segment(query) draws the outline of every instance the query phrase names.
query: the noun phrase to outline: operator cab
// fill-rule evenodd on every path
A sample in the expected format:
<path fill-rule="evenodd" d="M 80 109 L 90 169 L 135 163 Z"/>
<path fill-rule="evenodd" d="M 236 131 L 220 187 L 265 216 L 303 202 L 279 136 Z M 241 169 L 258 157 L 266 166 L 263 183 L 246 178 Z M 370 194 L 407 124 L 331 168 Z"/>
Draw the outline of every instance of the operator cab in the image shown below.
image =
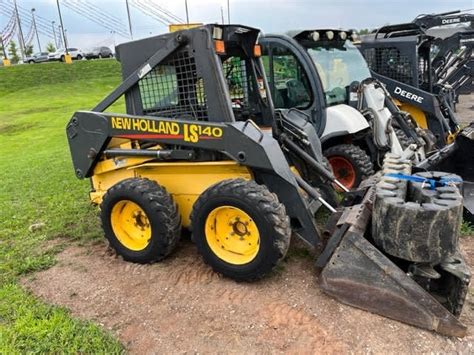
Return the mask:
<path fill-rule="evenodd" d="M 329 106 L 340 104 L 347 104 L 349 100 L 348 94 L 349 88 L 354 81 L 361 82 L 371 76 L 368 66 L 362 55 L 353 43 L 355 35 L 345 31 L 327 30 L 321 31 L 305 31 L 300 33 L 294 37 L 306 50 L 310 56 L 318 72 L 323 87 L 326 104 Z"/>

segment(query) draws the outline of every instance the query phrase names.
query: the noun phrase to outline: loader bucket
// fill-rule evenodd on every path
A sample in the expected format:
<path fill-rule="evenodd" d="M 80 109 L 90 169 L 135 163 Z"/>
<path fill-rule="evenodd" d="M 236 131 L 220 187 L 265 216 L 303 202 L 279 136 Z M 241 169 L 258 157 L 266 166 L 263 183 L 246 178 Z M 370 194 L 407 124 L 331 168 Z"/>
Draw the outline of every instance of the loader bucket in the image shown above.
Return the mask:
<path fill-rule="evenodd" d="M 375 247 L 364 238 L 349 229 L 342 238 L 341 242 L 328 261 L 320 276 L 321 287 L 327 293 L 343 303 L 413 325 L 435 331 L 444 335 L 462 337 L 466 335 L 467 328 L 451 313 L 426 291 Z"/>
<path fill-rule="evenodd" d="M 410 184 L 406 181 L 390 178 L 386 174 L 395 171 L 410 173 L 410 162 L 386 155 L 382 171 L 360 185 L 364 191 L 359 191 L 359 199 L 351 207 L 345 207 L 336 225 L 327 227 L 331 232 L 331 236 L 315 265 L 322 269 L 319 278 L 321 289 L 343 303 L 419 327 L 435 331 L 445 335 L 461 337 L 465 336 L 467 329 L 456 317 L 460 315 L 470 280 L 470 272 L 457 247 L 458 228 L 461 215 L 459 190 L 455 187 L 443 187 L 437 190 L 427 190 L 418 183 Z M 430 204 L 406 202 L 395 196 L 404 194 L 408 197 L 411 190 L 416 198 L 427 198 L 441 205 L 438 209 Z M 434 222 L 444 222 L 448 232 L 437 233 L 441 228 L 434 228 L 428 233 L 429 228 L 417 229 L 418 224 Z M 429 261 L 429 269 L 433 274 L 421 273 L 424 261 Z M 391 202 L 395 207 L 407 205 L 404 215 L 389 206 Z M 409 251 L 413 261 L 408 260 L 404 253 L 407 246 Z M 413 228 L 407 232 L 399 226 L 408 224 Z"/>
<path fill-rule="evenodd" d="M 472 163 L 474 160 L 474 121 L 471 124 L 459 132 L 454 143 L 444 148 L 416 166 L 413 170 L 434 170 L 454 173 L 462 177 L 464 181 L 463 189 L 464 205 L 464 219 L 474 224 L 474 164 Z"/>

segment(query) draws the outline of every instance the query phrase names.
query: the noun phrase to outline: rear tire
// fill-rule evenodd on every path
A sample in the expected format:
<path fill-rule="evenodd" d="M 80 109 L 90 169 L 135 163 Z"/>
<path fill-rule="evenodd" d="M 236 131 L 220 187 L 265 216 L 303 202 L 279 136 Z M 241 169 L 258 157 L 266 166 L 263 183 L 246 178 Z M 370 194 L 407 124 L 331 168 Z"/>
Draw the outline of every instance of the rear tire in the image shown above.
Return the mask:
<path fill-rule="evenodd" d="M 285 257 L 290 243 L 291 231 L 289 218 L 286 213 L 284 205 L 279 202 L 277 196 L 269 191 L 265 186 L 259 185 L 254 181 L 248 181 L 241 179 L 233 179 L 220 182 L 208 188 L 198 199 L 194 205 L 191 215 L 193 238 L 198 250 L 205 262 L 218 272 L 237 281 L 250 281 L 261 278 L 271 271 L 278 261 Z"/>
<path fill-rule="evenodd" d="M 180 237 L 181 222 L 177 206 L 168 192 L 154 181 L 140 178 L 130 178 L 122 181 L 110 188 L 104 196 L 100 207 L 102 226 L 106 237 L 113 249 L 127 261 L 139 263 L 148 263 L 161 260 L 170 254 L 175 249 Z"/>
<path fill-rule="evenodd" d="M 349 189 L 356 187 L 360 184 L 361 181 L 374 174 L 374 168 L 370 158 L 364 150 L 357 146 L 350 144 L 340 144 L 329 148 L 324 151 L 324 156 L 327 157 L 332 168 L 335 176 L 341 183 Z"/>
<path fill-rule="evenodd" d="M 75 58 L 78 60 L 82 60 L 82 56 L 80 55 L 79 55 Z"/>

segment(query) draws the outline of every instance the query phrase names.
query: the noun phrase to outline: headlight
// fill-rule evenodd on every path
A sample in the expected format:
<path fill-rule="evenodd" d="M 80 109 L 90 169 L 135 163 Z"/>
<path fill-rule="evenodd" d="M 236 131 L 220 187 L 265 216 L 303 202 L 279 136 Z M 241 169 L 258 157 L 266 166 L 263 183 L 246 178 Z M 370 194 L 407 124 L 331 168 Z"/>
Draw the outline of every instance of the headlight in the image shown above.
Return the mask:
<path fill-rule="evenodd" d="M 326 33 L 326 37 L 330 40 L 332 40 L 334 37 L 334 32 L 332 31 L 327 31 Z"/>
<path fill-rule="evenodd" d="M 341 40 L 346 40 L 347 38 L 347 33 L 345 32 L 339 32 L 339 36 Z"/>
<path fill-rule="evenodd" d="M 319 32 L 315 31 L 313 33 L 312 31 L 311 37 L 313 41 L 318 41 L 320 39 L 320 35 Z"/>

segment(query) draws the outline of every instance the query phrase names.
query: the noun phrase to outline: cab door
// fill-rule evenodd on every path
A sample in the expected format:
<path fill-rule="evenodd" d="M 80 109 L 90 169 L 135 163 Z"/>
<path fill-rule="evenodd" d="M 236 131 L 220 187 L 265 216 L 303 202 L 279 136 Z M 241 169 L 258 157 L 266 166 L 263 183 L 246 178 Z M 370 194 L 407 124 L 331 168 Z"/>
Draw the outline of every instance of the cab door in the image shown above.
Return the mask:
<path fill-rule="evenodd" d="M 272 97 L 275 109 L 296 109 L 305 113 L 314 125 L 319 136 L 323 133 L 326 121 L 324 97 L 321 84 L 309 57 L 305 50 L 295 41 L 288 36 L 269 35 L 260 39 L 260 43 L 262 47 L 262 58 Z"/>

